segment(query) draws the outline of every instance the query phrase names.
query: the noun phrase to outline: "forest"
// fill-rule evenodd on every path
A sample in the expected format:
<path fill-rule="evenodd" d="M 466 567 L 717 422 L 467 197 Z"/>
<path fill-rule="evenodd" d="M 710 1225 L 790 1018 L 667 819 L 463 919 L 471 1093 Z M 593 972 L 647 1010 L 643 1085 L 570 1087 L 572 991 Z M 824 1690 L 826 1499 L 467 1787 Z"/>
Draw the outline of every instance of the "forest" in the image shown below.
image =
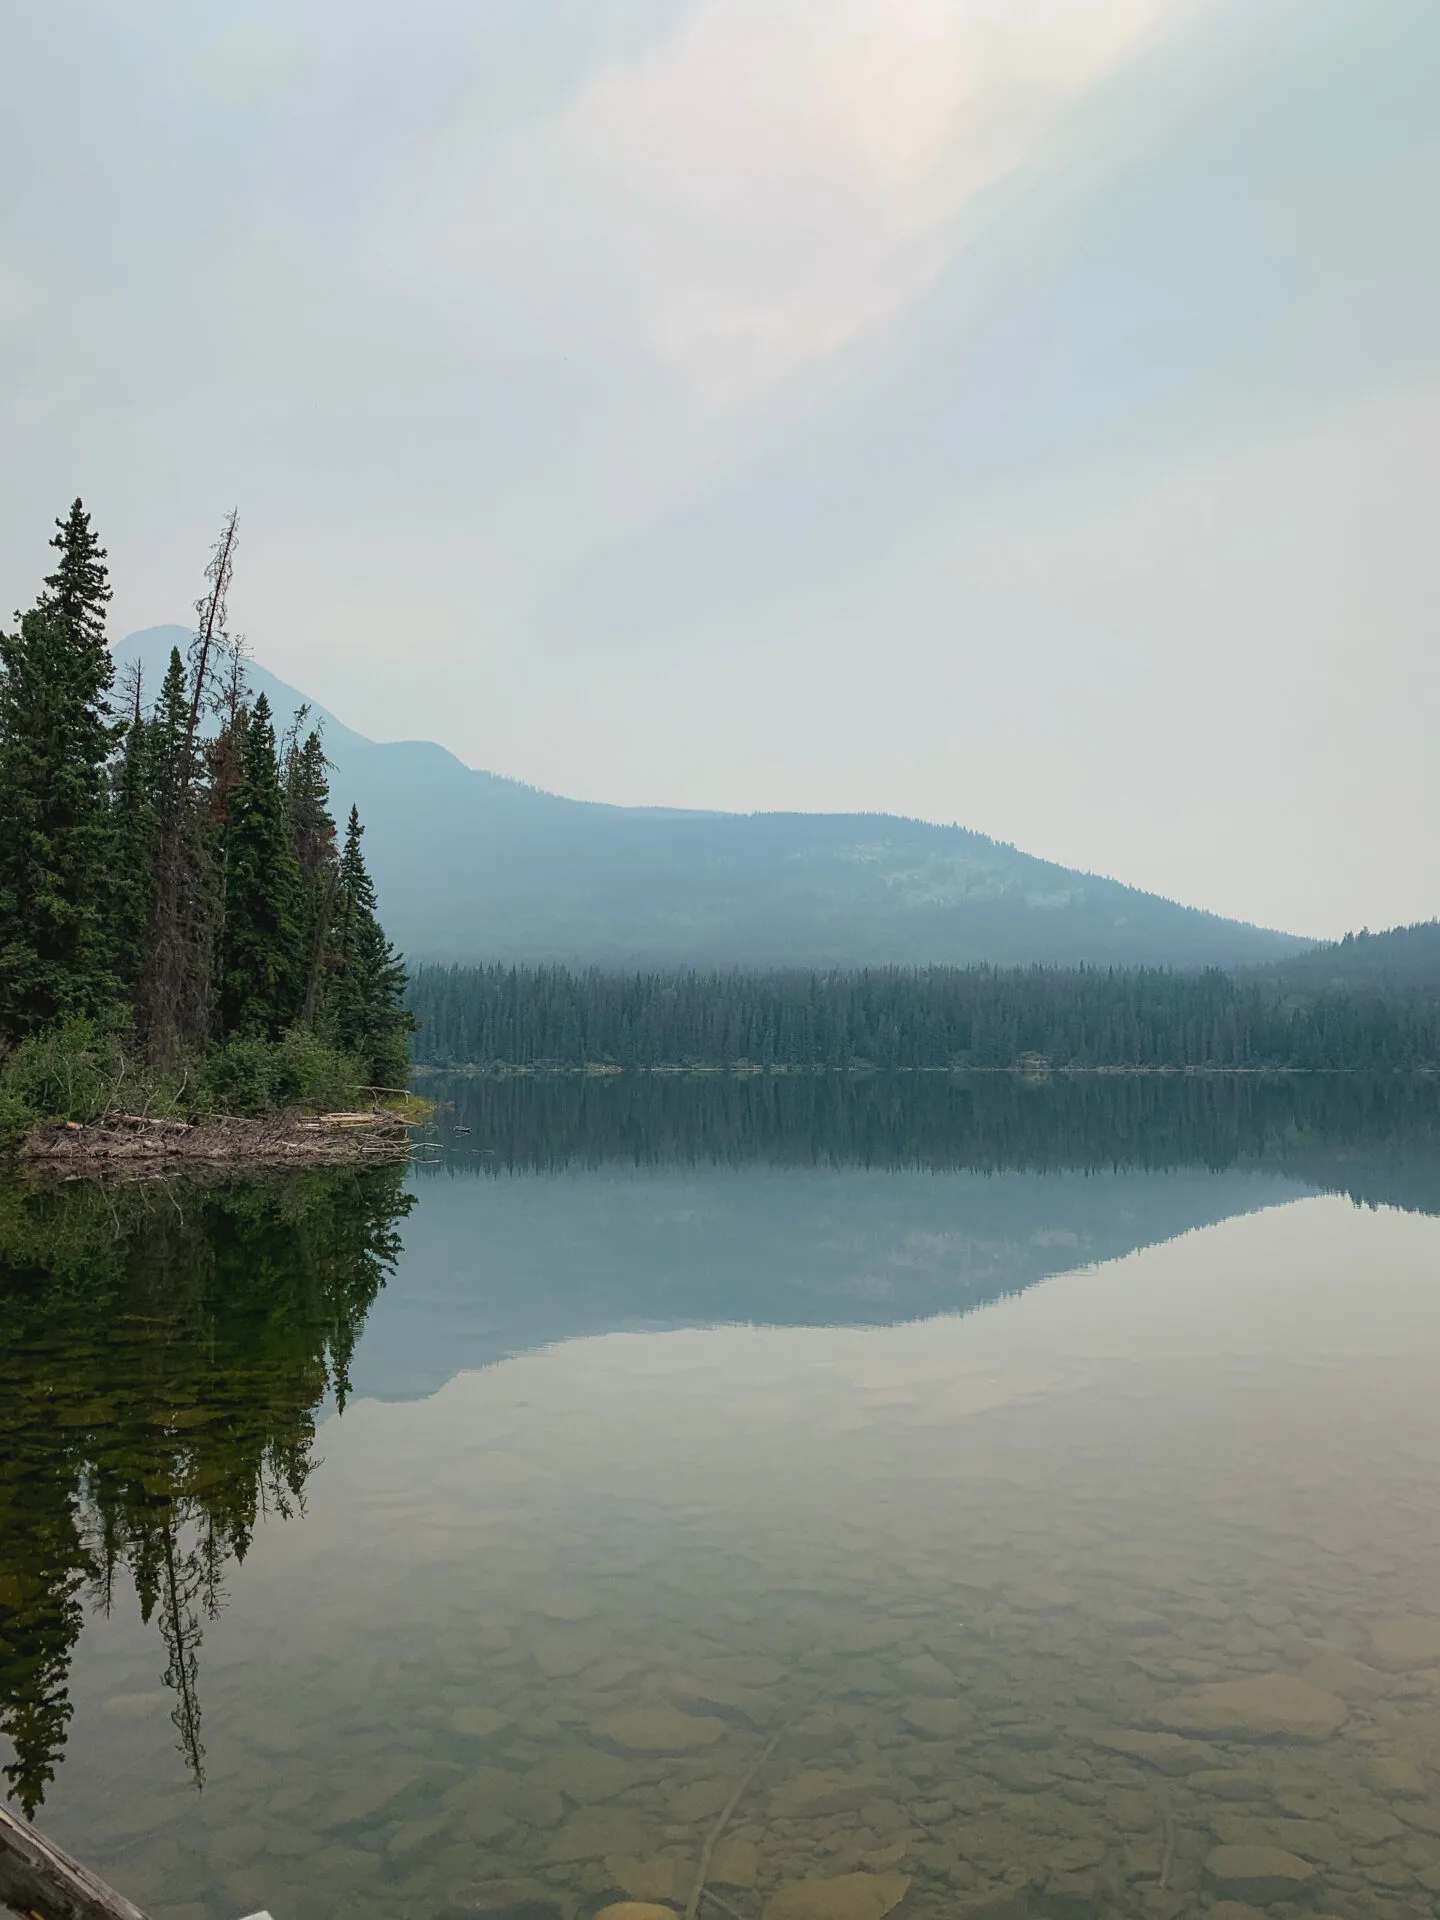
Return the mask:
<path fill-rule="evenodd" d="M 353 807 L 342 839 L 330 810 L 324 742 L 303 709 L 284 725 L 247 689 L 243 648 L 227 631 L 227 600 L 236 554 L 237 517 L 230 515 L 209 561 L 188 658 L 175 649 L 160 688 L 117 684 L 104 628 L 111 591 L 105 552 L 78 498 L 51 543 L 59 557 L 34 605 L 0 641 L 0 1136 L 12 1139 L 37 1117 L 90 1118 L 113 1102 L 164 1103 L 177 1112 L 258 1111 L 275 1105 L 351 1105 L 362 1087 L 403 1085 L 411 1019 L 402 1007 L 405 967 L 385 937 Z"/>
<path fill-rule="evenodd" d="M 1029 1068 L 1391 1071 L 1440 1066 L 1440 999 L 1421 993 L 1375 995 L 1328 990 L 1304 992 L 1257 975 L 1112 968 L 888 968 L 847 971 L 609 972 L 558 967 L 419 966 L 409 984 L 406 1003 L 419 1023 L 417 1062 L 430 1066 L 835 1069 L 919 1070 Z"/>

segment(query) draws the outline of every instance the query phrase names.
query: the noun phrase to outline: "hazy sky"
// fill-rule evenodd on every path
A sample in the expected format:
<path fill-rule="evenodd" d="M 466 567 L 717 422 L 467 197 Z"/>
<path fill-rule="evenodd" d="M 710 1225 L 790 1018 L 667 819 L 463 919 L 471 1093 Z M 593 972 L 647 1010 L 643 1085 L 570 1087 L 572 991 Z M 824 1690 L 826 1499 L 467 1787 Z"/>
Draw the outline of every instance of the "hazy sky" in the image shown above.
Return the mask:
<path fill-rule="evenodd" d="M 0 9 L 0 607 L 34 595 L 51 519 L 79 490 L 111 548 L 115 632 L 186 617 L 222 511 L 240 505 L 243 543 L 232 611 L 258 656 L 365 732 L 438 738 L 468 761 L 584 797 L 744 808 L 885 809 L 978 827 L 1036 852 L 1239 915 L 1320 934 L 1440 912 L 1440 79 L 1440 7 L 1432 0 L 408 0 L 47 0 Z"/>

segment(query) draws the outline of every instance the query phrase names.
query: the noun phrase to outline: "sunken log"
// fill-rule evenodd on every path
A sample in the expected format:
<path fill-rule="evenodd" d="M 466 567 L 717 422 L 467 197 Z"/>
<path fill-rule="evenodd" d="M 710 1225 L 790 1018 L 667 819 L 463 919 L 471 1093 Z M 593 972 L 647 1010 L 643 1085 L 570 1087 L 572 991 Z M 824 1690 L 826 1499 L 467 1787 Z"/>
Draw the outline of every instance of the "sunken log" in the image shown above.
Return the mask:
<path fill-rule="evenodd" d="M 0 1904 L 36 1920 L 148 1920 L 144 1913 L 31 1827 L 0 1806 Z"/>

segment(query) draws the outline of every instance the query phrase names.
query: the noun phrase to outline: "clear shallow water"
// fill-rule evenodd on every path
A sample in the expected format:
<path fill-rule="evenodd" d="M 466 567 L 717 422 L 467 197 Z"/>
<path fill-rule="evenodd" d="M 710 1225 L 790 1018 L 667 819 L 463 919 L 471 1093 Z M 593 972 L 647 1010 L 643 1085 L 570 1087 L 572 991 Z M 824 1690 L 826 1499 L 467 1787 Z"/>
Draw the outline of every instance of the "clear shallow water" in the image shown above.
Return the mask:
<path fill-rule="evenodd" d="M 7 1201 L 6 1504 L 0 1515 L 6 1725 L 56 1764 L 39 1819 L 158 1916 L 522 1913 L 582 1914 L 625 1894 L 684 1905 L 706 1833 L 771 1740 L 715 1851 L 709 1883 L 736 1915 L 988 1913 L 1181 1915 L 1237 1898 L 1279 1913 L 1432 1915 L 1440 1897 L 1440 1221 L 1424 1211 L 1434 1155 L 1425 1126 L 1299 1129 L 1283 1114 L 1197 1165 L 1137 1166 L 1115 1152 L 1127 1125 L 1077 1130 L 1045 1172 L 983 1127 L 968 1152 L 870 1154 L 684 1151 L 695 1129 L 652 1129 L 653 1152 L 554 1151 L 553 1111 L 522 1136 L 498 1128 L 483 1096 L 439 1168 L 414 1171 L 410 1213 L 385 1178 L 218 1197 L 112 1197 L 108 1223 L 67 1197 Z M 17 1207 L 34 1240 L 67 1256 L 25 1266 Z M 1353 1204 L 1383 1184 L 1410 1211 Z"/>

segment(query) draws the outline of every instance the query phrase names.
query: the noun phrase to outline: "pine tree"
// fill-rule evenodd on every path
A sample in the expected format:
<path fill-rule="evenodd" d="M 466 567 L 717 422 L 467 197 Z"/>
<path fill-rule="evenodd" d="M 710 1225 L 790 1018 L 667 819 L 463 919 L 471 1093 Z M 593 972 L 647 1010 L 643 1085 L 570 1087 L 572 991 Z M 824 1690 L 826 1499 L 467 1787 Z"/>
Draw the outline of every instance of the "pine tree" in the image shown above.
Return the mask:
<path fill-rule="evenodd" d="M 292 736 L 285 757 L 286 798 L 292 845 L 304 885 L 311 888 L 335 859 L 336 825 L 329 811 L 329 765 L 318 729 L 311 729 L 302 742 Z M 303 707 L 295 718 L 303 719 Z"/>
<path fill-rule="evenodd" d="M 112 837 L 107 805 L 107 763 L 118 735 L 106 704 L 114 670 L 104 639 L 104 608 L 110 596 L 104 556 L 78 498 L 52 542 L 61 558 L 34 610 L 21 617 L 18 633 L 0 636 L 0 943 L 0 1035 L 13 1040 L 57 1018 L 102 1012 L 117 1001 L 113 925 L 108 886 Z"/>
<path fill-rule="evenodd" d="M 66 521 L 56 521 L 57 532 L 50 543 L 61 555 L 55 572 L 47 576 L 40 606 L 58 615 L 65 624 L 76 650 L 83 651 L 102 676 L 99 683 L 107 691 L 114 675 L 105 642 L 105 609 L 112 596 L 106 564 L 106 550 L 100 547 L 80 498 L 75 499 Z"/>
<path fill-rule="evenodd" d="M 338 877 L 335 822 L 329 810 L 328 763 L 319 731 L 312 728 L 301 743 L 297 738 L 307 710 L 301 707 L 288 736 L 285 763 L 286 800 L 292 846 L 301 877 L 303 896 L 303 948 L 306 958 L 305 984 L 299 1016 L 306 1025 L 313 1025 L 320 1000 L 332 928 Z"/>
<path fill-rule="evenodd" d="M 150 1060 L 167 1064 L 181 1048 L 206 1040 L 211 1016 L 211 966 L 216 894 L 213 824 L 187 776 L 189 718 L 192 706 L 191 680 L 179 650 L 173 649 L 150 724 L 149 771 L 154 830 L 144 957 L 135 989 L 137 1021 Z"/>
<path fill-rule="evenodd" d="M 223 1034 L 251 1033 L 274 1039 L 297 1014 L 304 989 L 303 908 L 301 875 L 291 842 L 268 701 L 262 693 L 251 712 L 240 749 L 240 779 L 231 793 L 226 824 L 223 925 L 220 944 L 219 1017 Z"/>
<path fill-rule="evenodd" d="M 356 807 L 352 806 L 338 872 L 332 1011 L 338 1045 L 363 1057 L 376 1086 L 400 1086 L 408 1069 L 408 1037 L 416 1023 L 402 1005 L 407 979 L 404 963 L 385 936 L 377 917 L 375 892 L 361 849 L 363 830 Z"/>
<path fill-rule="evenodd" d="M 132 992 L 141 978 L 147 959 L 153 890 L 157 819 L 155 768 L 158 727 L 143 711 L 141 682 L 137 671 L 134 681 L 130 720 L 126 728 L 120 758 L 113 771 L 111 805 L 114 837 L 110 889 L 114 925 L 116 968 L 121 979 Z"/>

